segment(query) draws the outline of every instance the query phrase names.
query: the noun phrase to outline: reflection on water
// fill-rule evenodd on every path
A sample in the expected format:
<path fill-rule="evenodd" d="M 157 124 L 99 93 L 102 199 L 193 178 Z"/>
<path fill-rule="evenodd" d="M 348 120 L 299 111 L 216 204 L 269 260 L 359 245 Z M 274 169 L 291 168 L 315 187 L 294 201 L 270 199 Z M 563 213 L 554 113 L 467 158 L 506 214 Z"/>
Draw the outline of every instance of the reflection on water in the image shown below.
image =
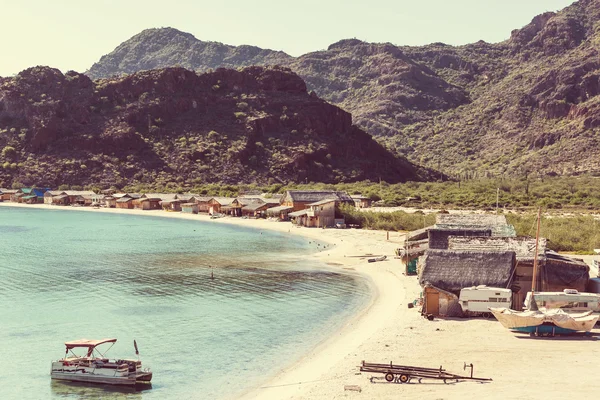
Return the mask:
<path fill-rule="evenodd" d="M 316 244 L 285 234 L 268 233 L 213 224 L 156 218 L 75 212 L 0 208 L 0 275 L 4 283 L 0 286 L 0 339 L 4 359 L 10 359 L 12 367 L 0 373 L 0 399 L 45 398 L 140 398 L 148 399 L 195 398 L 217 399 L 231 396 L 259 383 L 313 346 L 365 303 L 368 294 L 365 284 L 351 276 L 338 274 L 309 263 L 301 256 L 316 250 Z M 57 383 L 48 386 L 50 362 L 61 357 L 68 339 L 115 337 L 119 339 L 107 356 L 121 358 L 134 358 L 133 339 L 137 340 L 143 365 L 152 368 L 154 375 L 152 389 L 125 393 L 112 387 Z"/>

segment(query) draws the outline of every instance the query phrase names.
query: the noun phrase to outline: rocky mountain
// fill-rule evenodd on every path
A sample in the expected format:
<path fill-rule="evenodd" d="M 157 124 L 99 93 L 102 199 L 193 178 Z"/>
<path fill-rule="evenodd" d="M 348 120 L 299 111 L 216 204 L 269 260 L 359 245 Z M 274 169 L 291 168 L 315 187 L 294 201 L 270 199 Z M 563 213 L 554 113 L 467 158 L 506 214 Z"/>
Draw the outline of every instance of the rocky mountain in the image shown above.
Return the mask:
<path fill-rule="evenodd" d="M 296 58 L 264 50 L 268 56 L 255 57 L 262 52 L 257 48 L 246 58 L 229 57 L 230 52 L 238 54 L 237 48 L 221 45 L 228 50 L 205 50 L 200 57 L 190 57 L 187 48 L 210 48 L 207 43 L 172 29 L 164 30 L 179 44 L 179 34 L 188 36 L 180 51 L 173 42 L 161 47 L 159 40 L 153 37 L 162 30 L 154 30 L 147 35 L 132 38 L 92 67 L 88 73 L 94 78 L 145 69 L 145 63 L 152 53 L 137 53 L 125 49 L 157 46 L 157 50 L 169 55 L 160 58 L 162 65 L 182 64 L 201 71 L 221 65 L 278 64 L 287 66 L 300 75 L 318 95 L 352 113 L 356 124 L 413 162 L 442 169 L 447 173 L 461 176 L 540 173 L 557 174 L 600 173 L 600 159 L 596 156 L 600 135 L 599 92 L 600 0 L 579 0 L 558 13 L 545 13 L 534 18 L 530 24 L 512 32 L 506 41 L 494 44 L 479 42 L 463 46 L 450 46 L 442 43 L 413 47 L 366 43 L 355 39 L 339 41 L 326 50 L 310 53 Z"/>
<path fill-rule="evenodd" d="M 209 182 L 234 183 L 344 182 L 369 179 L 391 182 L 428 179 L 430 172 L 392 154 L 362 130 L 353 125 L 351 115 L 308 92 L 304 81 L 288 69 L 277 67 L 250 67 L 239 70 L 218 69 L 209 73 L 200 74 L 181 68 L 170 68 L 141 72 L 121 77 L 93 81 L 85 75 L 74 72 L 63 73 L 48 67 L 34 67 L 11 78 L 0 78 L 0 187 L 17 183 L 55 187 L 61 184 L 79 185 L 118 186 L 138 184 L 187 188 Z"/>

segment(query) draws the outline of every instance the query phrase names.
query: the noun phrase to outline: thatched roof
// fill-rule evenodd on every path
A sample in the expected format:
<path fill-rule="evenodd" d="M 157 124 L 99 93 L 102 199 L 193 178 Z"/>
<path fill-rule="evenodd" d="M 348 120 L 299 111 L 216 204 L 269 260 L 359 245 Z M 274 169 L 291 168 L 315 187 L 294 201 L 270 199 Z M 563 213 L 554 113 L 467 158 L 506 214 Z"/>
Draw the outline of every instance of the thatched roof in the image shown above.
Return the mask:
<path fill-rule="evenodd" d="M 468 229 L 489 228 L 492 232 L 492 236 L 516 236 L 516 232 L 513 226 L 509 225 L 504 215 L 490 214 L 438 214 L 436 217 L 436 222 L 435 227 L 441 229 Z"/>
<path fill-rule="evenodd" d="M 506 225 L 508 224 L 505 216 L 501 214 L 500 215 L 494 214 L 436 214 L 436 225 L 445 225 L 468 226 L 483 226 Z"/>
<path fill-rule="evenodd" d="M 541 276 L 543 281 L 549 284 L 556 285 L 561 285 L 565 288 L 570 288 L 580 286 L 585 286 L 589 278 L 589 274 L 590 268 L 583 260 L 561 255 L 553 251 L 547 251 L 545 261 L 541 269 Z"/>
<path fill-rule="evenodd" d="M 529 237 L 472 237 L 450 236 L 448 239 L 448 249 L 455 250 L 482 251 L 514 251 L 516 254 L 516 260 L 525 262 L 534 260 L 535 254 L 536 239 Z M 541 261 L 545 256 L 547 241 L 545 238 L 540 238 L 538 246 L 538 260 Z"/>
<path fill-rule="evenodd" d="M 515 266 L 515 253 L 511 251 L 498 252 L 470 251 L 428 250 L 424 256 L 423 267 L 419 281 L 422 286 L 431 286 L 459 295 L 461 288 L 483 285 L 503 288 L 510 287 Z"/>
<path fill-rule="evenodd" d="M 449 237 L 454 236 L 466 236 L 464 237 L 473 236 L 492 236 L 492 232 L 490 228 L 482 227 L 473 227 L 451 228 L 436 228 L 438 227 L 428 230 L 429 244 L 430 248 L 435 249 L 448 249 L 449 243 Z"/>

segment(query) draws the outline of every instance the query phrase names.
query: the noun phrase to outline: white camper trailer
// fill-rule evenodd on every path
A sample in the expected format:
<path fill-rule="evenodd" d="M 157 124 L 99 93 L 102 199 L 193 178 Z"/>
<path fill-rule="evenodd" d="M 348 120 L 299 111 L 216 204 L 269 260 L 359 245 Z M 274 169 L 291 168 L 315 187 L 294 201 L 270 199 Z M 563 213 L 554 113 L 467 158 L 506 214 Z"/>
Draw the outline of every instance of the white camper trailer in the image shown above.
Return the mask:
<path fill-rule="evenodd" d="M 461 289 L 459 300 L 459 302 L 463 311 L 466 315 L 482 315 L 487 317 L 491 315 L 489 309 L 491 307 L 498 308 L 510 308 L 511 304 L 512 292 L 510 289 L 489 287 L 482 285 Z"/>

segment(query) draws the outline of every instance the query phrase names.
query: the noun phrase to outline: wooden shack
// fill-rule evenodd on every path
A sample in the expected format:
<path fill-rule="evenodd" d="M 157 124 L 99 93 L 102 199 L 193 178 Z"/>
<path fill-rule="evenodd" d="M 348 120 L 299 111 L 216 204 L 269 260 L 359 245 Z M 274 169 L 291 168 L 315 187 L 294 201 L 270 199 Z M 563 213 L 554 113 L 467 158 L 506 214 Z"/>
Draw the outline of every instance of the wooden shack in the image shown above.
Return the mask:
<path fill-rule="evenodd" d="M 277 207 L 273 207 L 266 210 L 266 213 L 267 217 L 272 218 L 276 218 L 281 221 L 288 221 L 289 219 L 289 213 L 293 212 L 293 207 L 289 206 L 279 206 Z"/>
<path fill-rule="evenodd" d="M 423 266 L 419 278 L 419 282 L 424 289 L 423 296 L 424 303 L 422 313 L 450 317 L 459 317 L 463 315 L 459 302 L 460 289 L 482 285 L 501 288 L 510 288 L 513 279 L 516 260 L 514 252 L 510 251 L 497 252 L 476 251 L 433 250 L 429 249 L 422 258 Z"/>
<path fill-rule="evenodd" d="M 182 211 L 181 205 L 182 201 L 180 200 L 174 199 L 176 200 L 170 200 L 160 201 L 160 205 L 164 211 L 174 212 L 178 212 Z"/>
<path fill-rule="evenodd" d="M 161 198 L 147 197 L 141 197 L 132 201 L 133 207 L 134 209 L 147 210 L 161 210 Z"/>
<path fill-rule="evenodd" d="M 9 201 L 11 200 L 11 196 L 17 193 L 17 190 L 15 189 L 6 189 L 2 188 L 4 189 L 0 189 L 0 197 L 1 201 Z"/>
<path fill-rule="evenodd" d="M 184 213 L 198 214 L 198 207 L 197 203 L 193 202 L 191 203 L 185 203 L 181 204 L 181 212 Z"/>
<path fill-rule="evenodd" d="M 213 198 L 211 197 L 194 196 L 195 202 L 197 204 L 199 213 L 209 213 L 210 209 L 210 200 Z"/>
<path fill-rule="evenodd" d="M 133 209 L 133 201 L 134 199 L 130 197 L 121 197 L 115 201 L 115 206 L 116 208 L 125 209 Z"/>

